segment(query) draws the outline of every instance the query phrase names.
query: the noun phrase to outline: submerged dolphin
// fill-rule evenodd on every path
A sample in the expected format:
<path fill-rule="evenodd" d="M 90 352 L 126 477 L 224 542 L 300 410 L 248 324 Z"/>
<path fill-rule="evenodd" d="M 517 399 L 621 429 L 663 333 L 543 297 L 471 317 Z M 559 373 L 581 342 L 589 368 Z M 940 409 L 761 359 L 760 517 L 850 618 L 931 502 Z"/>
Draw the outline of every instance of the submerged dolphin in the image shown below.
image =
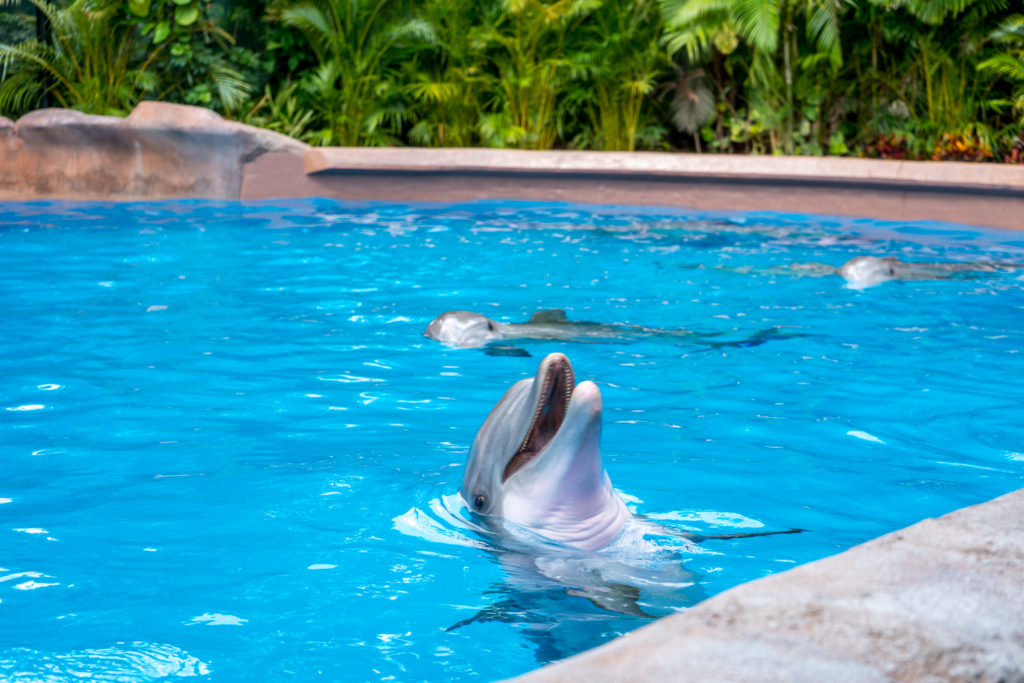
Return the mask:
<path fill-rule="evenodd" d="M 905 262 L 893 257 L 856 256 L 834 271 L 842 277 L 854 288 L 866 288 L 891 280 L 907 281 L 912 280 L 940 280 L 972 277 L 979 273 L 995 272 L 1001 270 L 1020 269 L 1021 265 L 984 262 L 970 263 L 919 263 Z"/>
<path fill-rule="evenodd" d="M 536 311 L 526 323 L 501 323 L 474 312 L 457 310 L 441 314 L 428 325 L 424 333 L 426 337 L 459 348 L 485 348 L 493 355 L 529 355 L 525 350 L 494 344 L 503 340 L 528 339 L 574 341 L 617 341 L 641 338 L 659 338 L 694 343 L 714 348 L 756 346 L 773 339 L 791 338 L 800 335 L 775 328 L 760 330 L 739 339 L 720 339 L 721 333 L 702 334 L 683 329 L 665 330 L 633 325 L 606 324 L 586 321 L 570 321 L 562 309 Z"/>

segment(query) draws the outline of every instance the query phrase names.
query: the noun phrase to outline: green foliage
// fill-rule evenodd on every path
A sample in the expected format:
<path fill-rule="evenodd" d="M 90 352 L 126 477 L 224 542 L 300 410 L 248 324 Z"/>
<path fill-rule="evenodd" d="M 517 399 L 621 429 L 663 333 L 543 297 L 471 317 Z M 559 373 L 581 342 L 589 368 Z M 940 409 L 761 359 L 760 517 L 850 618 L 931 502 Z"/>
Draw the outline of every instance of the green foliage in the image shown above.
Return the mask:
<path fill-rule="evenodd" d="M 556 117 L 556 106 L 573 66 L 567 51 L 569 37 L 580 25 L 590 12 L 599 6 L 598 0 L 557 0 L 551 3 L 540 0 L 500 0 L 497 12 L 486 18 L 483 38 L 490 47 L 490 59 L 498 77 L 492 81 L 492 97 L 502 121 L 502 130 L 516 132 L 515 136 L 506 134 L 506 139 L 521 147 L 536 149 L 549 149 L 554 146 L 560 127 Z"/>
<path fill-rule="evenodd" d="M 981 72 L 1005 79 L 1013 84 L 1012 104 L 1024 117 L 1024 15 L 1017 14 L 1010 17 L 997 29 L 990 36 L 1004 51 L 997 52 L 977 65 L 977 69 Z"/>
<path fill-rule="evenodd" d="M 569 63 L 575 70 L 577 85 L 570 93 L 585 114 L 587 124 L 584 134 L 589 146 L 606 150 L 634 150 L 640 133 L 644 106 L 669 68 L 668 56 L 659 48 L 661 28 L 658 8 L 653 0 L 608 0 L 590 14 L 587 21 L 574 33 Z"/>
<path fill-rule="evenodd" d="M 35 18 L 19 10 L 18 2 L 7 3 L 11 5 L 11 9 L 4 9 L 5 3 L 0 3 L 0 43 L 9 44 L 17 44 L 27 40 L 35 35 Z"/>
<path fill-rule="evenodd" d="M 517 147 L 531 149 L 562 147 L 609 150 L 670 149 L 722 152 L 858 155 L 900 158 L 1022 161 L 1024 147 L 1024 16 L 1012 0 L 250 0 L 0 0 L 0 113 L 14 117 L 38 105 L 47 92 L 55 104 L 94 113 L 125 114 L 143 97 L 195 104 L 317 144 Z M 30 10 L 38 7 L 53 25 L 49 40 L 38 41 Z"/>
<path fill-rule="evenodd" d="M 388 144 L 394 140 L 404 121 L 404 106 L 396 76 L 400 55 L 407 44 L 416 39 L 429 38 L 430 28 L 407 12 L 395 0 L 305 0 L 283 9 L 280 17 L 284 23 L 297 29 L 305 36 L 319 63 L 303 83 L 311 104 L 325 125 L 320 138 L 327 144 L 354 145 Z"/>
<path fill-rule="evenodd" d="M 17 44 L 0 44 L 0 112 L 20 112 L 33 107 L 48 91 L 60 106 L 97 114 L 123 114 L 143 95 L 154 90 L 155 82 L 145 63 L 140 66 L 134 57 L 140 42 L 137 25 L 124 26 L 121 21 L 121 3 L 114 0 L 95 2 L 76 0 L 64 8 L 43 0 L 30 1 L 49 20 L 53 44 L 45 44 L 32 37 Z"/>
<path fill-rule="evenodd" d="M 485 31 L 475 21 L 478 4 L 470 0 L 428 0 L 417 7 L 416 16 L 423 26 L 419 41 L 414 44 L 401 68 L 402 91 L 408 101 L 408 119 L 415 122 L 407 132 L 408 140 L 416 145 L 440 147 L 451 146 L 476 146 L 494 140 L 495 132 L 484 124 L 484 107 L 493 78 L 487 68 Z M 499 142 L 491 146 L 505 146 L 502 137 L 498 132 Z"/>
<path fill-rule="evenodd" d="M 235 45 L 235 38 L 222 27 L 221 6 L 200 0 L 134 0 L 128 3 L 129 11 L 141 21 L 141 32 L 152 45 L 164 48 L 158 60 L 150 65 L 158 72 L 162 88 L 157 94 L 158 98 L 207 107 L 229 114 L 239 111 L 248 103 L 261 79 L 260 65 L 255 54 Z"/>
<path fill-rule="evenodd" d="M 749 131 L 756 122 L 768 140 L 750 138 L 745 141 L 749 147 L 760 148 L 766 143 L 770 152 L 819 153 L 829 134 L 819 123 L 829 99 L 821 94 L 828 89 L 843 61 L 840 39 L 840 21 L 844 6 L 836 0 L 662 0 L 661 5 L 667 28 L 664 42 L 670 51 L 692 63 L 712 60 L 718 100 L 741 77 L 749 104 L 747 120 Z M 724 119 L 736 116 L 736 105 L 730 101 L 730 106 L 721 111 L 716 130 L 732 127 Z M 727 74 L 723 61 L 730 56 L 731 66 Z"/>
<path fill-rule="evenodd" d="M 241 108 L 253 91 L 249 74 L 244 74 L 238 65 L 250 66 L 250 74 L 255 71 L 255 56 L 232 46 L 233 38 L 216 24 L 215 6 L 195 0 L 75 0 L 63 8 L 47 0 L 30 0 L 50 21 L 50 42 L 42 43 L 33 36 L 16 44 L 0 44 L 0 111 L 17 115 L 36 106 L 45 92 L 51 94 L 58 105 L 96 114 L 126 114 L 140 99 L 151 97 L 207 106 L 227 113 Z"/>
<path fill-rule="evenodd" d="M 269 85 L 265 86 L 264 95 L 241 119 L 244 123 L 269 129 L 309 143 L 317 142 L 317 135 L 311 128 L 314 112 L 303 106 L 298 83 L 288 82 L 273 94 Z"/>

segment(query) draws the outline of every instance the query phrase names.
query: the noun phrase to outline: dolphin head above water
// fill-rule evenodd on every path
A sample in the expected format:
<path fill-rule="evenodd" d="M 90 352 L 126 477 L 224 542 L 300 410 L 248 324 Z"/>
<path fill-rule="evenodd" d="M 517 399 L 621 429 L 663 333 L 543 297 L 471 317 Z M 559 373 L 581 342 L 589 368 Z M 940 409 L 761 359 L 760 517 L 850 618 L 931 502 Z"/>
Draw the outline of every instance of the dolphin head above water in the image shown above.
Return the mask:
<path fill-rule="evenodd" d="M 836 271 L 838 275 L 846 279 L 850 286 L 856 288 L 864 288 L 873 286 L 883 282 L 900 278 L 899 267 L 905 265 L 897 259 L 890 257 L 882 258 L 871 256 L 858 256 L 849 260 Z"/>
<path fill-rule="evenodd" d="M 609 544 L 619 533 L 630 516 L 621 498 L 616 494 L 603 467 L 599 448 L 602 406 L 599 388 L 590 380 L 576 384 L 572 366 L 565 354 L 551 353 L 541 362 L 535 378 L 516 382 L 492 410 L 475 438 L 466 467 L 460 491 L 470 510 L 499 525 L 502 519 L 557 543 L 585 550 L 596 550 Z"/>
<path fill-rule="evenodd" d="M 476 348 L 481 347 L 501 337 L 502 324 L 476 313 L 467 311 L 450 311 L 440 315 L 430 323 L 424 333 L 427 337 L 446 344 L 463 348 Z"/>

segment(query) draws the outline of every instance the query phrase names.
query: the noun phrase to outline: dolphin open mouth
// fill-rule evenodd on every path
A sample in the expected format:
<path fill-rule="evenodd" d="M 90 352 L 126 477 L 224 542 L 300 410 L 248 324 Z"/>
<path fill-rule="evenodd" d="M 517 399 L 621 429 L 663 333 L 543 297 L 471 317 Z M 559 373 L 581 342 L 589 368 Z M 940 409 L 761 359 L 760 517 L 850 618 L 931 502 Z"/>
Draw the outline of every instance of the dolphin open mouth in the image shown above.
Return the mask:
<path fill-rule="evenodd" d="M 557 433 L 565 418 L 575 385 L 574 372 L 567 357 L 559 355 L 542 370 L 543 378 L 532 420 L 521 445 L 506 465 L 502 478 L 503 482 L 540 454 Z"/>

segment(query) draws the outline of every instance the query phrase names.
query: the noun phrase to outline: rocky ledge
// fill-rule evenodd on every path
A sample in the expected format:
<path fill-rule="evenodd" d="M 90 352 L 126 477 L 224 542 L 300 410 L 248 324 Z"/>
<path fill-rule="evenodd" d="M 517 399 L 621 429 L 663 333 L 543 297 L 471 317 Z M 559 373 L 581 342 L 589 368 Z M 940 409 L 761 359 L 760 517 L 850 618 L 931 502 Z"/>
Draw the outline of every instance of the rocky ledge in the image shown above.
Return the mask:
<path fill-rule="evenodd" d="M 64 109 L 42 109 L 27 114 L 14 123 L 0 118 L 0 198 L 13 199 L 58 198 L 111 199 L 208 198 L 237 199 L 240 195 L 244 165 L 270 152 L 301 159 L 307 146 L 286 136 L 226 120 L 214 112 L 200 107 L 147 101 L 139 104 L 127 117 L 97 116 Z"/>

